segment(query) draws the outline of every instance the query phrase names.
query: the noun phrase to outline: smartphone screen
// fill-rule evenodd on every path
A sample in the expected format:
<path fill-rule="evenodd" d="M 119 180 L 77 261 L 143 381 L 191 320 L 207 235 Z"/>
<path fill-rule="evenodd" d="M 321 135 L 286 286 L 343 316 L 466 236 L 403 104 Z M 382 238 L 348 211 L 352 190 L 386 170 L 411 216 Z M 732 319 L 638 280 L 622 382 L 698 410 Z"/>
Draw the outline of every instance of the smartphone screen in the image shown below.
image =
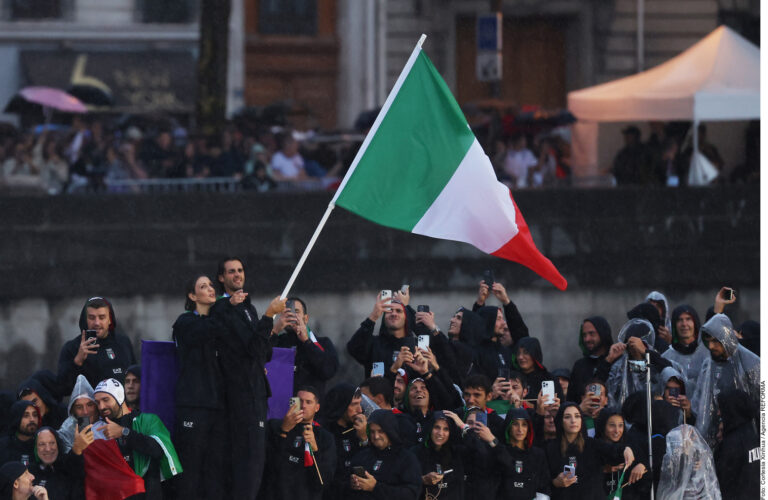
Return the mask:
<path fill-rule="evenodd" d="M 481 423 L 486 426 L 487 426 L 487 414 L 484 412 L 478 412 L 474 414 L 476 415 L 476 421 Z"/>
<path fill-rule="evenodd" d="M 78 417 L 77 420 L 77 426 L 79 431 L 81 431 L 90 424 L 90 420 L 88 416 L 83 416 L 85 417 Z"/>

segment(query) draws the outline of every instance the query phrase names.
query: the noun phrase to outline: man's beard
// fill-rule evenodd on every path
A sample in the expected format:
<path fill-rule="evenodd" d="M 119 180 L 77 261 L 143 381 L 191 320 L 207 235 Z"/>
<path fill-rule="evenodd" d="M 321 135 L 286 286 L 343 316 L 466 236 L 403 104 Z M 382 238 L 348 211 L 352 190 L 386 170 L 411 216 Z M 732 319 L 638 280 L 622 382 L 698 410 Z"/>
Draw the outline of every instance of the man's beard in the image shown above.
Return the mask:
<path fill-rule="evenodd" d="M 24 427 L 20 428 L 20 434 L 27 436 L 34 436 L 34 435 L 37 430 L 37 425 L 33 423 L 31 423 Z"/>
<path fill-rule="evenodd" d="M 724 362 L 728 360 L 728 358 L 727 356 L 717 355 L 711 351 L 710 352 L 711 358 L 715 361 L 720 362 Z"/>

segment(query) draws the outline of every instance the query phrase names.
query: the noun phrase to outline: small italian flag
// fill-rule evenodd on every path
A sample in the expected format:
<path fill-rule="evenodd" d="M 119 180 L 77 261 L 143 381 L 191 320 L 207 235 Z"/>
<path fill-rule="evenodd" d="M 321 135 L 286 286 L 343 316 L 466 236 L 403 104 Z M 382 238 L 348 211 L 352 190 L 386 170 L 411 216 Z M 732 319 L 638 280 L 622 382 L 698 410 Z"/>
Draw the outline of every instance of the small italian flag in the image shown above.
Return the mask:
<path fill-rule="evenodd" d="M 608 500 L 621 500 L 623 493 L 624 479 L 627 468 L 625 468 L 622 473 L 617 483 L 617 487 L 615 491 L 614 491 L 609 495 Z"/>
<path fill-rule="evenodd" d="M 436 238 L 469 243 L 486 253 L 523 264 L 562 290 L 567 287 L 567 282 L 550 261 L 539 252 L 532 239 L 529 229 L 508 188 L 497 180 L 491 163 L 472 132 L 460 108 L 443 80 L 421 48 L 419 43 L 409 59 L 331 203 L 342 207 L 378 224 Z"/>

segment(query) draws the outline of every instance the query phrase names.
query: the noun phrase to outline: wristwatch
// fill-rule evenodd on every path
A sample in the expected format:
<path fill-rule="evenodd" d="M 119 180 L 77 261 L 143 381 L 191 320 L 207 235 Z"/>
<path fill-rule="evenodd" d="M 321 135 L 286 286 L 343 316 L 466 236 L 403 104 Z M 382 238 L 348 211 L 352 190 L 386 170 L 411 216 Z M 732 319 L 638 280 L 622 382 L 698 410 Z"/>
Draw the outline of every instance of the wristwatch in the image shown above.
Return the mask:
<path fill-rule="evenodd" d="M 130 428 L 127 427 L 123 427 L 122 430 L 122 435 L 123 437 L 127 437 L 128 436 L 130 432 Z"/>
<path fill-rule="evenodd" d="M 489 444 L 489 446 L 493 448 L 497 446 L 499 442 L 497 438 L 494 438 Z"/>

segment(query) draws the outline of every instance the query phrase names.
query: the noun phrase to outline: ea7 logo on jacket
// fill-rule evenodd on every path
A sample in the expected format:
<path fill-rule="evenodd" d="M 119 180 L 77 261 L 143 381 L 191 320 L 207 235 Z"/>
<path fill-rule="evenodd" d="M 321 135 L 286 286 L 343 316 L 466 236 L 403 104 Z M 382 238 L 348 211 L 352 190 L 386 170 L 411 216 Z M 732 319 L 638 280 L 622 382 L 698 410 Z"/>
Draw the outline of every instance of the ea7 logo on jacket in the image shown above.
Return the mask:
<path fill-rule="evenodd" d="M 761 449 L 758 447 L 755 448 L 748 451 L 748 463 L 752 463 L 756 461 L 762 460 L 762 456 Z"/>
<path fill-rule="evenodd" d="M 192 421 L 183 421 L 183 427 L 186 428 L 194 428 L 194 422 Z"/>
<path fill-rule="evenodd" d="M 298 464 L 300 460 L 299 457 L 294 456 L 290 454 L 288 458 L 291 463 Z"/>

